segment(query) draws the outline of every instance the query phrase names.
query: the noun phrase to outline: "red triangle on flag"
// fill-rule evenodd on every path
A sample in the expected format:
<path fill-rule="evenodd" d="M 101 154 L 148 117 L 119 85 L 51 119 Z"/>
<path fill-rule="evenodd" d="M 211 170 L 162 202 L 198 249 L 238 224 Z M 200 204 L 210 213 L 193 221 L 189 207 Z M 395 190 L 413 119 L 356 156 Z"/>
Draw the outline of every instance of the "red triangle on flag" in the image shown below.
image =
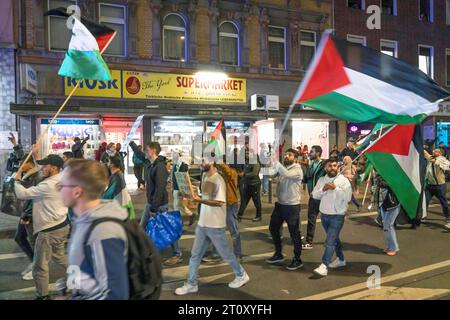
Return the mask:
<path fill-rule="evenodd" d="M 351 83 L 350 79 L 345 71 L 343 61 L 331 37 L 327 36 L 322 52 L 311 65 L 313 69 L 311 70 L 312 74 L 309 78 L 307 73 L 305 81 L 307 82 L 303 92 L 296 102 L 298 103 L 315 98 L 319 96 L 327 94 L 335 90 Z"/>
<path fill-rule="evenodd" d="M 214 140 L 219 140 L 221 136 L 221 132 L 223 124 L 223 119 L 220 120 L 220 121 L 213 132 L 210 138 L 210 140 L 216 139 Z"/>
<path fill-rule="evenodd" d="M 383 136 L 371 146 L 367 148 L 365 152 L 380 152 L 394 154 L 404 156 L 408 156 L 414 133 L 415 124 L 410 124 L 408 125 L 397 125 L 394 127 Z"/>

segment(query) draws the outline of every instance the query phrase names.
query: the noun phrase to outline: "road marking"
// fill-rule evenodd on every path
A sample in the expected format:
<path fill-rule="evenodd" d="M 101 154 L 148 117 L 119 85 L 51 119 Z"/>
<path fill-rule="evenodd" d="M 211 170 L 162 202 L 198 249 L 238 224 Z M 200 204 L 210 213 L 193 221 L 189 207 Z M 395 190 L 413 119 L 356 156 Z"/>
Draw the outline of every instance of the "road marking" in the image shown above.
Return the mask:
<path fill-rule="evenodd" d="M 0 255 L 0 260 L 4 260 L 20 258 L 26 257 L 27 256 L 23 253 L 18 252 L 18 253 L 1 254 Z"/>
<path fill-rule="evenodd" d="M 334 298 L 355 292 L 367 289 L 367 282 L 361 283 L 337 289 L 306 297 L 300 298 L 297 300 L 317 300 L 330 299 Z M 386 283 L 402 279 L 423 273 L 450 266 L 450 259 L 445 261 L 441 262 L 410 270 L 381 278 L 382 282 Z"/>
<path fill-rule="evenodd" d="M 386 286 L 376 290 L 368 290 L 352 294 L 342 297 L 336 298 L 335 300 L 402 300 L 416 300 L 437 299 L 446 296 L 450 294 L 450 289 L 436 289 L 422 288 L 400 287 L 396 287 Z"/>
<path fill-rule="evenodd" d="M 28 299 L 32 299 L 37 295 L 35 294 L 36 290 L 34 286 L 33 287 L 29 287 L 8 291 L 0 292 L 0 300 L 13 300 Z M 50 294 L 58 292 L 57 291 L 55 283 L 51 283 L 50 285 L 49 283 L 49 292 Z"/>

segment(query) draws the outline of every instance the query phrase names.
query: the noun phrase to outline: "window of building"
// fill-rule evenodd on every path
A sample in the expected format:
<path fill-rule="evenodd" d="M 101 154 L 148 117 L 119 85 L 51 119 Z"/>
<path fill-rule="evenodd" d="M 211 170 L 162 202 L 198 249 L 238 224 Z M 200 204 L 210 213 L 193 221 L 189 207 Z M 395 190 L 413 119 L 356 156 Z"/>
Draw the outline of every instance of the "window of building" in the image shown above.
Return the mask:
<path fill-rule="evenodd" d="M 277 69 L 285 69 L 285 47 L 286 41 L 285 28 L 279 27 L 270 26 L 269 29 L 268 43 L 269 49 L 269 67 Z"/>
<path fill-rule="evenodd" d="M 185 22 L 182 17 L 177 14 L 170 14 L 165 17 L 163 27 L 163 59 L 169 61 L 179 61 L 184 62 L 186 59 L 186 47 L 187 35 Z"/>
<path fill-rule="evenodd" d="M 398 57 L 397 47 L 397 43 L 396 41 L 386 40 L 381 40 L 380 43 L 380 51 L 385 54 L 389 55 L 396 58 Z"/>
<path fill-rule="evenodd" d="M 434 10 L 433 4 L 433 0 L 420 0 L 419 5 L 419 19 L 423 21 L 433 22 Z"/>
<path fill-rule="evenodd" d="M 52 16 L 48 16 L 48 34 L 49 50 L 54 51 L 67 51 L 71 36 L 71 30 L 67 28 L 66 21 L 67 23 L 67 17 Z M 48 9 L 66 8 L 72 5 L 76 5 L 78 3 L 74 0 L 48 0 Z"/>
<path fill-rule="evenodd" d="M 446 21 L 447 25 L 450 25 L 450 0 L 446 0 Z"/>
<path fill-rule="evenodd" d="M 425 73 L 432 78 L 433 78 L 433 57 L 434 53 L 433 51 L 433 47 L 419 45 L 419 69 Z"/>
<path fill-rule="evenodd" d="M 116 34 L 114 38 L 108 46 L 104 53 L 108 55 L 122 56 L 126 55 L 126 6 L 107 4 L 103 3 L 99 3 L 99 22 L 107 26 L 116 31 Z"/>
<path fill-rule="evenodd" d="M 363 46 L 366 46 L 366 37 L 362 36 L 352 35 L 347 35 L 347 41 L 352 43 L 359 44 Z"/>
<path fill-rule="evenodd" d="M 365 0 L 347 0 L 347 7 L 361 10 L 365 10 Z"/>
<path fill-rule="evenodd" d="M 301 32 L 300 30 L 300 63 L 303 70 L 306 70 L 311 62 L 316 50 L 316 33 L 311 31 L 306 31 L 302 30 Z"/>
<path fill-rule="evenodd" d="M 238 29 L 234 23 L 230 22 L 222 22 L 219 27 L 219 43 L 220 55 L 219 59 L 221 64 L 232 65 L 236 66 L 239 65 L 239 38 Z"/>
<path fill-rule="evenodd" d="M 450 89 L 450 49 L 446 49 L 446 84 Z"/>
<path fill-rule="evenodd" d="M 383 15 L 384 14 L 396 16 L 397 14 L 397 0 L 381 0 L 381 6 Z"/>

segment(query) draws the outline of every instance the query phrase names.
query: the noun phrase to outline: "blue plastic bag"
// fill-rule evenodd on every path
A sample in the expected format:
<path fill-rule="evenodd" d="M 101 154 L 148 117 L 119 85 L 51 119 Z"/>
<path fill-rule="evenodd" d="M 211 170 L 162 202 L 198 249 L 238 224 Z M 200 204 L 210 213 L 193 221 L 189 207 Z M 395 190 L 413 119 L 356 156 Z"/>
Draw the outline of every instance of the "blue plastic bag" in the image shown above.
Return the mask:
<path fill-rule="evenodd" d="M 176 241 L 180 238 L 182 233 L 183 223 L 180 212 L 178 211 L 174 211 L 168 212 L 159 213 L 149 219 L 146 228 L 146 233 L 154 243 L 159 251 L 165 248 Z"/>

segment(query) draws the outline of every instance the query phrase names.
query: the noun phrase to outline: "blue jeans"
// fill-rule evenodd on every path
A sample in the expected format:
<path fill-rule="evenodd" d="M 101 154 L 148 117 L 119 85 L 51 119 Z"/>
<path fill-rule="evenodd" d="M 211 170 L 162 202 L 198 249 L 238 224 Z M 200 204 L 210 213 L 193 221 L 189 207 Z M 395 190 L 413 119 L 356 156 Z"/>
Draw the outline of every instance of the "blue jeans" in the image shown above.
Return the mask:
<path fill-rule="evenodd" d="M 157 210 L 157 213 L 150 212 L 151 204 L 147 204 L 145 208 L 144 209 L 143 214 L 141 218 L 140 224 L 143 229 L 146 230 L 147 225 L 150 218 L 161 212 L 167 212 L 168 210 L 168 204 L 160 206 Z M 173 256 L 181 256 L 181 251 L 179 245 L 179 241 L 177 241 L 171 244 L 172 252 Z"/>
<path fill-rule="evenodd" d="M 227 205 L 227 215 L 226 219 L 227 225 L 231 235 L 233 243 L 233 252 L 238 259 L 242 255 L 240 233 L 238 227 L 238 221 L 237 217 L 239 208 L 239 203 L 235 203 L 237 204 Z M 211 254 L 211 256 L 216 257 L 218 256 L 217 250 L 213 247 Z"/>
<path fill-rule="evenodd" d="M 226 239 L 225 228 L 214 228 L 202 227 L 197 225 L 195 233 L 195 238 L 191 253 L 191 257 L 189 263 L 189 268 L 188 283 L 192 285 L 197 285 L 198 281 L 198 270 L 202 259 L 211 242 L 224 262 L 229 263 L 237 278 L 244 275 L 245 271 L 238 261 L 236 257 L 229 248 Z"/>
<path fill-rule="evenodd" d="M 262 184 L 262 189 L 263 193 L 267 193 L 269 190 L 269 176 L 267 175 L 263 175 Z"/>
<path fill-rule="evenodd" d="M 345 260 L 343 253 L 342 245 L 339 236 L 341 230 L 344 224 L 344 215 L 330 215 L 321 213 L 321 221 L 326 233 L 325 250 L 322 259 L 323 264 L 328 267 L 335 252 L 337 257 L 342 261 Z"/>
<path fill-rule="evenodd" d="M 385 239 L 387 243 L 387 249 L 391 251 L 395 251 L 399 250 L 394 224 L 395 221 L 400 212 L 400 206 L 399 206 L 385 210 L 381 207 L 381 214 L 383 222 L 383 227 Z"/>

